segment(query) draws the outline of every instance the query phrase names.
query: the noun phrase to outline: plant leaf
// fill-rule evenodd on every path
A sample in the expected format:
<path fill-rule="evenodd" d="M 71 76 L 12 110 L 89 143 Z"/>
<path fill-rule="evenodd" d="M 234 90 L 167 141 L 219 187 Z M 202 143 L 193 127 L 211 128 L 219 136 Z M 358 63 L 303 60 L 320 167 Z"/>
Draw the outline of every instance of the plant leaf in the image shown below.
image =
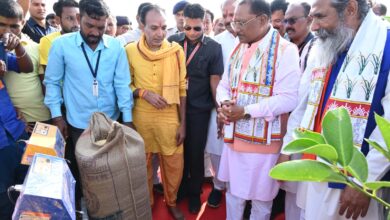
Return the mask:
<path fill-rule="evenodd" d="M 304 139 L 309 139 L 316 142 L 316 143 L 321 144 L 326 144 L 325 139 L 322 134 L 308 130 L 303 130 L 298 128 L 294 130 L 293 136 L 295 139 L 306 138 Z"/>
<path fill-rule="evenodd" d="M 349 164 L 352 158 L 353 152 L 353 138 L 351 121 L 349 115 L 348 111 L 344 108 L 338 108 L 327 112 L 323 120 L 322 127 L 323 125 L 323 134 L 328 144 L 334 146 L 338 154 L 338 161 L 340 165 L 344 168 Z"/>
<path fill-rule="evenodd" d="M 364 183 L 367 181 L 368 175 L 368 166 L 367 161 L 363 153 L 355 147 L 353 149 L 353 155 L 352 159 L 346 168 L 346 170 L 362 183 Z"/>
<path fill-rule="evenodd" d="M 317 144 L 313 146 L 304 146 L 296 144 L 292 145 L 287 145 L 284 149 L 285 152 L 292 153 L 307 153 L 314 154 L 328 161 L 332 162 L 336 162 L 338 158 L 338 155 L 336 151 L 333 146 L 326 144 Z"/>
<path fill-rule="evenodd" d="M 390 187 L 390 182 L 386 181 L 377 181 L 373 182 L 369 182 L 364 184 L 366 187 L 372 190 L 377 190 L 384 187 Z"/>
<path fill-rule="evenodd" d="M 375 120 L 385 142 L 387 147 L 388 151 L 390 151 L 390 122 L 384 118 L 375 113 Z"/>
<path fill-rule="evenodd" d="M 384 155 L 389 161 L 390 159 L 390 152 L 387 151 L 379 145 L 380 144 L 375 141 L 369 140 L 370 139 L 365 139 L 366 142 L 373 147 L 378 151 Z"/>
<path fill-rule="evenodd" d="M 324 163 L 318 161 L 310 160 L 295 160 L 281 163 L 272 168 L 270 172 L 270 176 L 275 179 L 287 181 L 303 181 L 326 182 L 330 182 L 347 183 L 346 178 L 341 174 L 335 171 L 328 165 Z"/>
<path fill-rule="evenodd" d="M 311 146 L 317 145 L 317 142 L 314 141 L 309 139 L 303 138 L 298 139 L 294 140 L 287 144 L 283 150 L 284 151 L 285 151 L 292 154 L 295 153 L 300 153 L 301 149 L 304 148 L 313 147 Z"/>

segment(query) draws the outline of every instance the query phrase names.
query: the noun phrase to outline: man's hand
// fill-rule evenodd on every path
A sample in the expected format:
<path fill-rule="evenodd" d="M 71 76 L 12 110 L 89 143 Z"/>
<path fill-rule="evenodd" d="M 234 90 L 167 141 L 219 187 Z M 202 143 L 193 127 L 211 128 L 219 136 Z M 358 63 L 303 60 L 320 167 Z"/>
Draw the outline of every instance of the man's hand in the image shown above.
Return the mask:
<path fill-rule="evenodd" d="M 133 123 L 131 122 L 123 122 L 123 126 L 124 125 L 133 129 L 133 130 L 137 130 L 136 129 Z"/>
<path fill-rule="evenodd" d="M 53 125 L 57 126 L 61 133 L 65 139 L 68 137 L 68 131 L 67 124 L 63 117 L 61 116 L 57 117 L 52 119 Z"/>
<path fill-rule="evenodd" d="M 157 94 L 150 91 L 145 91 L 146 93 L 143 98 L 144 99 L 149 103 L 155 107 L 155 108 L 159 109 L 163 109 L 167 107 L 168 105 L 167 101 L 161 96 Z"/>
<path fill-rule="evenodd" d="M 181 124 L 178 129 L 176 134 L 176 138 L 177 146 L 180 146 L 184 141 L 186 133 L 185 128 L 185 124 Z"/>
<path fill-rule="evenodd" d="M 366 216 L 369 206 L 370 202 L 370 198 L 363 193 L 352 188 L 348 186 L 346 186 L 346 187 L 341 194 L 340 199 L 340 208 L 339 213 L 342 217 L 345 213 L 345 217 L 348 218 L 352 217 L 352 219 L 356 220 L 359 216 L 364 217 Z"/>
<path fill-rule="evenodd" d="M 244 107 L 236 105 L 235 101 L 234 100 L 232 101 L 225 101 L 221 103 L 221 111 L 227 120 L 227 121 L 231 122 L 235 122 L 243 118 L 244 114 Z"/>
<path fill-rule="evenodd" d="M 2 60 L 0 60 L 0 78 L 4 77 L 5 73 L 7 72 L 7 68 L 6 63 Z"/>
<path fill-rule="evenodd" d="M 19 46 L 20 46 L 20 39 L 15 35 L 11 33 L 7 33 L 3 34 L 2 40 L 6 49 L 6 50 L 11 51 L 15 49 Z"/>
<path fill-rule="evenodd" d="M 225 125 L 224 121 L 220 120 L 222 121 L 219 120 L 218 114 L 216 118 L 217 128 L 217 138 L 219 139 L 224 137 L 224 123 Z"/>

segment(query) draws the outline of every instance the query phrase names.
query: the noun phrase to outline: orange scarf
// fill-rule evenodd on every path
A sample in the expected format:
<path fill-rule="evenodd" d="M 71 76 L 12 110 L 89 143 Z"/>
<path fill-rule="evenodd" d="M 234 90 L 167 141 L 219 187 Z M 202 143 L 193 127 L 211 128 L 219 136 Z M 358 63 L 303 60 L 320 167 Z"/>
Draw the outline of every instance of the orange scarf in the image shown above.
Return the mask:
<path fill-rule="evenodd" d="M 150 50 L 146 42 L 145 35 L 143 34 L 137 45 L 139 51 L 146 60 L 151 61 L 163 60 L 163 81 L 162 96 L 167 100 L 168 104 L 180 104 L 180 95 L 179 91 L 180 79 L 180 69 L 186 67 L 181 67 L 178 57 L 179 50 L 182 49 L 180 45 L 174 42 L 170 43 L 165 39 L 162 43 L 160 50 L 154 51 Z"/>

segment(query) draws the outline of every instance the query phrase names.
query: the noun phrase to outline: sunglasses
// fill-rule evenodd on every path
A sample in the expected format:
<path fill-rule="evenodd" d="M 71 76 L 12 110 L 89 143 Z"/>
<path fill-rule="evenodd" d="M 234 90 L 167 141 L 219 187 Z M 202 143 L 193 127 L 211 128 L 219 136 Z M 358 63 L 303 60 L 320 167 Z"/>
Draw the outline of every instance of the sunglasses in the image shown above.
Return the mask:
<path fill-rule="evenodd" d="M 202 27 L 198 26 L 194 27 L 189 26 L 185 26 L 184 29 L 185 31 L 189 31 L 193 29 L 194 31 L 198 32 L 202 31 Z"/>
<path fill-rule="evenodd" d="M 283 20 L 284 25 L 285 24 L 294 25 L 299 19 L 304 18 L 307 16 L 302 16 L 300 17 L 294 17 L 286 19 Z"/>

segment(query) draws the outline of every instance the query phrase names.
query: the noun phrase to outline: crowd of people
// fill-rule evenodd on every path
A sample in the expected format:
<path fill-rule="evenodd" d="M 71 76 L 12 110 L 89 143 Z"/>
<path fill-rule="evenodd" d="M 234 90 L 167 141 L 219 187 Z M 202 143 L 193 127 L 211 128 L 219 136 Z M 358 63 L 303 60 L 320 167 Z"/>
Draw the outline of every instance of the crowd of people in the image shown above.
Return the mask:
<path fill-rule="evenodd" d="M 56 125 L 67 140 L 65 156 L 76 179 L 76 208 L 80 209 L 82 189 L 74 153 L 76 144 L 94 112 L 103 112 L 109 117 L 136 130 L 144 140 L 150 203 L 153 207 L 153 190 L 163 193 L 167 208 L 174 219 L 184 219 L 183 212 L 175 204 L 188 197 L 188 211 L 196 215 L 201 209 L 202 186 L 208 169 L 213 171 L 213 188 L 207 200 L 208 207 L 218 208 L 225 196 L 227 219 L 242 219 L 249 206 L 251 220 L 270 219 L 273 202 L 280 189 L 285 191 L 285 215 L 287 220 L 310 219 L 384 219 L 385 211 L 377 202 L 348 186 L 329 183 L 279 182 L 269 177 L 269 171 L 277 164 L 285 161 L 304 159 L 299 155 L 288 155 L 283 149 L 293 138 L 293 130 L 299 127 L 319 132 L 326 111 L 343 106 L 349 111 L 354 129 L 354 144 L 360 147 L 368 162 L 369 181 L 388 180 L 390 164 L 384 156 L 365 142 L 364 137 L 384 143 L 375 123 L 374 112 L 390 119 L 390 89 L 388 85 L 390 68 L 390 38 L 389 23 L 380 18 L 386 14 L 386 6 L 365 0 L 314 0 L 312 4 L 304 2 L 290 4 L 284 0 L 275 0 L 269 4 L 266 0 L 224 0 L 221 4 L 221 18 L 215 18 L 213 13 L 200 5 L 185 1 L 178 2 L 171 11 L 177 24 L 173 27 L 167 27 L 167 16 L 172 16 L 160 6 L 146 2 L 139 5 L 135 18 L 138 25 L 133 28 L 128 16 L 113 16 L 104 0 L 58 0 L 53 6 L 54 15 L 46 16 L 46 0 L 0 0 L 0 219 L 10 219 L 14 208 L 8 197 L 7 188 L 23 182 L 28 168 L 20 163 L 25 143 L 18 140 L 28 140 L 36 121 Z M 363 87 L 369 81 L 371 90 Z M 362 65 L 361 57 L 368 61 Z"/>

